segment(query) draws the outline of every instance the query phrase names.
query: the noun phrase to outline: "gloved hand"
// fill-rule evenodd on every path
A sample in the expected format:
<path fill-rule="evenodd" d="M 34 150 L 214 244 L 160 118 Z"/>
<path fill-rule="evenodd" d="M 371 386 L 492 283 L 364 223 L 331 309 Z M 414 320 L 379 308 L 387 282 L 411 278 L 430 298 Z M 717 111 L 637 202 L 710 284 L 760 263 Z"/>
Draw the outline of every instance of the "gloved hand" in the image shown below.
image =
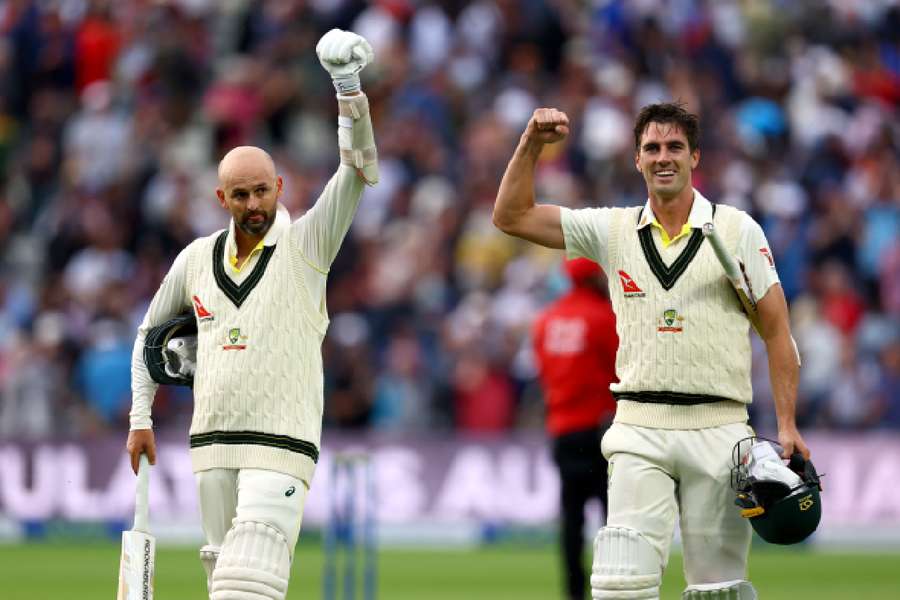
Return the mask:
<path fill-rule="evenodd" d="M 331 75 L 335 89 L 339 95 L 344 95 L 357 92 L 361 90 L 359 72 L 374 59 L 374 51 L 366 39 L 355 33 L 338 29 L 333 29 L 322 36 L 316 47 L 316 52 L 321 64 Z"/>

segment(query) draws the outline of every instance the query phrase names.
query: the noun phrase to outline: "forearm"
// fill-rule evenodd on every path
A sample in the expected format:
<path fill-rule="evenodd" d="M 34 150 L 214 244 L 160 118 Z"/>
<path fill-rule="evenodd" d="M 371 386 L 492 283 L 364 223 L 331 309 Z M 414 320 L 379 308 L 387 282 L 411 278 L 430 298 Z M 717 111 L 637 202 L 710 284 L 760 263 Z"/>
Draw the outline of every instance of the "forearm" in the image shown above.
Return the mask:
<path fill-rule="evenodd" d="M 186 297 L 186 265 L 188 249 L 184 249 L 177 257 L 153 298 L 142 322 L 138 329 L 132 353 L 131 370 L 132 405 L 130 413 L 130 430 L 152 428 L 151 407 L 158 385 L 151 377 L 144 359 L 144 346 L 147 333 L 151 328 L 161 324 L 184 311 L 190 305 Z"/>
<path fill-rule="evenodd" d="M 508 233 L 515 234 L 517 223 L 522 220 L 529 211 L 535 208 L 534 185 L 534 174 L 537 161 L 544 144 L 531 140 L 527 133 L 523 134 L 502 178 L 493 210 L 493 222 L 500 229 Z"/>
<path fill-rule="evenodd" d="M 789 331 L 783 331 L 766 340 L 771 387 L 773 395 L 779 432 L 780 431 L 796 428 L 796 402 L 799 374 L 799 366 L 796 353 Z"/>
<path fill-rule="evenodd" d="M 338 126 L 338 141 L 341 163 L 353 168 L 359 179 L 367 185 L 374 185 L 378 180 L 379 175 L 378 171 L 377 154 L 369 107 L 368 99 L 362 92 L 350 95 L 337 95 L 339 109 Z"/>
<path fill-rule="evenodd" d="M 146 332 L 144 325 L 142 325 L 136 337 L 132 355 L 131 368 L 132 406 L 129 414 L 130 430 L 147 429 L 152 427 L 151 409 L 153 400 L 158 386 L 151 378 L 143 358 L 143 351 Z M 148 322 L 145 317 L 144 323 Z"/>

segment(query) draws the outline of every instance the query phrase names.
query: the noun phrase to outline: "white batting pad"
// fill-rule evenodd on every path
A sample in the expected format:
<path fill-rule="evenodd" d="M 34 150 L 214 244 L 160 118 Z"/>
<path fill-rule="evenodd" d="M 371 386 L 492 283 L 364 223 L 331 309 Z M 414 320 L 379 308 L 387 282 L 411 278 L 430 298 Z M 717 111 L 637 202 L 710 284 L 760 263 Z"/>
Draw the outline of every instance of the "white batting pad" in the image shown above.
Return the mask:
<path fill-rule="evenodd" d="M 683 593 L 682 600 L 757 600 L 757 595 L 754 588 L 748 581 L 736 580 L 709 584 L 699 584 L 688 586 Z"/>
<path fill-rule="evenodd" d="M 659 554 L 641 534 L 633 529 L 621 527 L 604 527 L 599 530 L 594 542 L 594 556 L 591 580 L 591 591 L 593 600 L 658 600 L 661 581 L 661 567 Z"/>
<path fill-rule="evenodd" d="M 210 600 L 281 600 L 285 598 L 290 570 L 290 552 L 285 538 L 277 529 L 262 523 L 247 521 L 236 523 L 227 534 L 213 573 Z"/>

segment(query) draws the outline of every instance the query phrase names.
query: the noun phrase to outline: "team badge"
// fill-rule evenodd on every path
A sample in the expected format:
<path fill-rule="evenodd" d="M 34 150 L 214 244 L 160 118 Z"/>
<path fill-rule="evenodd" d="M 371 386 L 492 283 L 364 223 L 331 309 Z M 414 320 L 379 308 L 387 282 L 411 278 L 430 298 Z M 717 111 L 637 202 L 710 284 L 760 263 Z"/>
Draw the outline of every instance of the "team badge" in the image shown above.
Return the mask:
<path fill-rule="evenodd" d="M 677 309 L 668 309 L 663 312 L 663 316 L 658 323 L 658 332 L 673 333 L 679 333 L 683 331 L 683 325 L 684 317 L 678 314 Z"/>
<path fill-rule="evenodd" d="M 242 335 L 240 328 L 230 328 L 227 333 L 227 343 L 222 346 L 223 350 L 242 350 L 246 349 L 246 344 L 242 343 L 238 343 L 247 339 L 247 335 Z"/>

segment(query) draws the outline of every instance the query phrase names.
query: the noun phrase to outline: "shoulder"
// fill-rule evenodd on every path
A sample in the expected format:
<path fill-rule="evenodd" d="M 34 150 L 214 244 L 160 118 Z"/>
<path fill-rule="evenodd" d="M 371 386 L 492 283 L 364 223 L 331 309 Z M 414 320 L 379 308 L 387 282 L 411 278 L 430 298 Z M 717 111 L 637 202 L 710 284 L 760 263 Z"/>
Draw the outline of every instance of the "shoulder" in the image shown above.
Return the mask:
<path fill-rule="evenodd" d="M 223 228 L 218 230 L 207 236 L 205 236 L 195 239 L 187 248 L 194 247 L 195 251 L 204 248 L 210 248 L 214 247 L 221 237 L 222 239 L 228 230 Z"/>
<path fill-rule="evenodd" d="M 206 255 L 212 251 L 217 241 L 226 230 L 220 229 L 212 234 L 195 239 L 190 243 L 179 253 L 179 257 L 183 260 L 193 259 L 202 255 Z"/>
<path fill-rule="evenodd" d="M 560 207 L 561 221 L 565 224 L 575 224 L 599 226 L 607 226 L 615 220 L 629 214 L 633 214 L 635 220 L 642 207 L 596 207 L 574 208 Z"/>
<path fill-rule="evenodd" d="M 718 222 L 724 222 L 736 225 L 742 228 L 753 227 L 759 227 L 758 223 L 753 218 L 750 214 L 743 210 L 733 206 L 724 204 L 715 204 L 715 220 Z"/>

